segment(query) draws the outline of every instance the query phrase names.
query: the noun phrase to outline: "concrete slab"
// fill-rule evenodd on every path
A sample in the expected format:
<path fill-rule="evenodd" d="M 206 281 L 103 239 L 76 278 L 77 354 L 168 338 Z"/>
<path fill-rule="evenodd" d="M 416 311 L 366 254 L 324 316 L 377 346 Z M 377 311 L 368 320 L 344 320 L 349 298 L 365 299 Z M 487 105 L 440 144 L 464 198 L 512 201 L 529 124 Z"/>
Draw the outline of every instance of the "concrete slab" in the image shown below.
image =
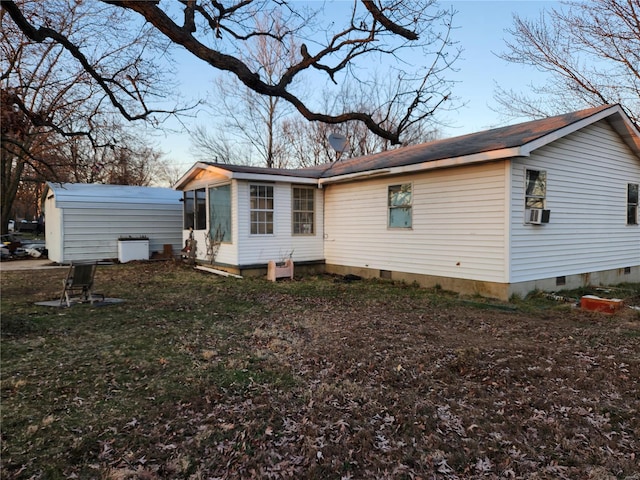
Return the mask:
<path fill-rule="evenodd" d="M 72 302 L 71 306 L 82 304 L 90 305 L 96 307 L 105 306 L 123 303 L 126 300 L 115 298 L 105 298 L 99 301 L 94 301 L 92 305 L 88 302 Z M 67 308 L 66 302 L 64 300 L 61 305 L 60 299 L 54 300 L 38 302 L 35 302 L 35 305 L 44 306 L 56 307 L 63 308 Z"/>
<path fill-rule="evenodd" d="M 9 271 L 43 269 L 64 268 L 68 269 L 69 265 L 60 265 L 48 259 L 41 259 L 28 258 L 24 259 L 3 260 L 0 264 L 0 272 Z"/>

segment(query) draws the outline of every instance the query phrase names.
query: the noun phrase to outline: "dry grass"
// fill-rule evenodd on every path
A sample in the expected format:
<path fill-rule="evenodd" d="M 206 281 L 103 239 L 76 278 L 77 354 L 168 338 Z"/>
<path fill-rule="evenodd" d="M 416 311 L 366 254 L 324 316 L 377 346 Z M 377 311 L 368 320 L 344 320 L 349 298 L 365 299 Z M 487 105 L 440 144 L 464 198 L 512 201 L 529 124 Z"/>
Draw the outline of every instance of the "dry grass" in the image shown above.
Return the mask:
<path fill-rule="evenodd" d="M 442 479 L 448 478 L 604 479 L 640 479 L 640 315 L 629 308 L 613 316 L 582 311 L 537 297 L 507 305 L 463 298 L 445 292 L 383 282 L 342 282 L 339 278 L 323 277 L 273 284 L 260 280 L 223 279 L 168 263 L 100 267 L 97 280 L 100 290 L 127 302 L 106 307 L 75 306 L 70 309 L 37 308 L 32 302 L 56 297 L 63 271 L 12 272 L 2 274 L 2 478 L 205 479 L 231 478 Z M 640 287 L 631 285 L 617 292 L 640 304 Z"/>

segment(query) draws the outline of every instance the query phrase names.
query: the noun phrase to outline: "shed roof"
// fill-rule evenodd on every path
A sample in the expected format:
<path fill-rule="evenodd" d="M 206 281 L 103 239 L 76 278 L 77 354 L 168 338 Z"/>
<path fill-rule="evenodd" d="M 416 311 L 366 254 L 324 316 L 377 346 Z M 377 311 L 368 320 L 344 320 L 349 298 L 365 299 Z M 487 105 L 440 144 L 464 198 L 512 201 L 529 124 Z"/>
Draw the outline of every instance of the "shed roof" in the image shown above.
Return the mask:
<path fill-rule="evenodd" d="M 149 204 L 160 205 L 167 204 L 178 205 L 183 194 L 170 188 L 120 185 L 72 183 L 60 183 L 48 182 L 48 187 L 55 197 L 56 205 L 77 203 L 90 204 L 127 204 L 134 205 Z"/>
<path fill-rule="evenodd" d="M 382 152 L 306 168 L 294 169 L 280 169 L 201 162 L 197 164 L 176 184 L 175 189 L 187 184 L 193 174 L 199 169 L 208 167 L 229 173 L 229 177 L 242 178 L 271 176 L 275 178 L 288 177 L 317 179 L 321 184 L 348 179 L 363 175 L 373 175 L 383 173 L 396 173 L 421 169 L 447 167 L 464 164 L 528 155 L 534 150 L 598 121 L 605 120 L 609 122 L 634 152 L 640 156 L 640 133 L 619 105 L 604 105 L 599 107 L 591 108 L 565 114 L 441 140 L 389 150 Z"/>

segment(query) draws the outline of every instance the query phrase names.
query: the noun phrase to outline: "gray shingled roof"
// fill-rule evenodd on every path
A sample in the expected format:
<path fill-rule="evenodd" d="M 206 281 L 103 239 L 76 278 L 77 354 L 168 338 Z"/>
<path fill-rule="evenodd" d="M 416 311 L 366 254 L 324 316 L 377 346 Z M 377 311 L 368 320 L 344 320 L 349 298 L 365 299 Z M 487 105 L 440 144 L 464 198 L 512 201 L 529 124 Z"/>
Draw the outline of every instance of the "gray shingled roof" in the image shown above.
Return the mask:
<path fill-rule="evenodd" d="M 524 146 L 577 122 L 588 118 L 613 106 L 611 104 L 542 119 L 446 139 L 438 140 L 422 144 L 404 147 L 373 154 L 312 167 L 297 169 L 283 169 L 243 166 L 202 162 L 209 165 L 218 167 L 228 171 L 255 174 L 277 175 L 310 178 L 329 178 L 337 176 L 411 165 L 439 160 L 454 158 Z"/>
<path fill-rule="evenodd" d="M 578 121 L 593 115 L 611 106 L 607 105 L 600 107 L 489 130 L 451 138 L 439 140 L 417 145 L 405 147 L 356 158 L 334 164 L 332 168 L 324 173 L 322 177 L 327 177 L 402 166 L 470 155 L 497 150 L 523 146 Z"/>

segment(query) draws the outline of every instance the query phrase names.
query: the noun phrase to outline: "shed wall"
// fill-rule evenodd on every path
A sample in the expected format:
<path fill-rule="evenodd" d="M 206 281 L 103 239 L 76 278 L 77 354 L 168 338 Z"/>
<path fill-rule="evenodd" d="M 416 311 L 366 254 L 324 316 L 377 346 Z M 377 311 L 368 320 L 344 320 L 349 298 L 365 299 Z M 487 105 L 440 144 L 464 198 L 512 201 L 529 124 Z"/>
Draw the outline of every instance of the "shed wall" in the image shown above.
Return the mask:
<path fill-rule="evenodd" d="M 537 150 L 528 158 L 513 159 L 512 178 L 511 209 L 512 237 L 510 279 L 512 283 L 601 271 L 640 265 L 640 225 L 626 225 L 627 183 L 640 183 L 640 160 L 628 147 L 606 121 L 601 121 Z M 550 223 L 540 226 L 524 224 L 524 206 L 525 172 L 527 168 L 547 171 L 547 208 L 551 210 Z"/>
<path fill-rule="evenodd" d="M 437 276 L 506 283 L 507 271 L 507 216 L 505 209 L 507 195 L 508 161 L 498 161 L 489 163 L 427 172 L 391 178 L 375 179 L 345 184 L 335 184 L 325 187 L 325 254 L 327 264 Z M 411 229 L 387 228 L 387 186 L 412 182 L 413 200 Z"/>
<path fill-rule="evenodd" d="M 51 261 L 59 263 L 63 262 L 63 238 L 62 221 L 63 211 L 55 206 L 55 200 L 53 196 L 51 196 L 45 200 L 44 206 L 44 210 L 46 213 L 45 232 L 46 246 L 48 253 L 48 257 Z"/>
<path fill-rule="evenodd" d="M 150 253 L 155 251 L 162 252 L 164 244 L 171 244 L 174 252 L 178 252 L 181 247 L 181 235 L 182 213 L 180 204 L 175 206 L 159 205 L 136 205 L 134 209 L 128 204 L 110 204 L 108 209 L 96 205 L 86 204 L 81 207 L 62 207 L 63 212 L 61 226 L 63 234 L 62 253 L 60 260 L 49 257 L 54 261 L 65 263 L 73 261 L 112 259 L 118 257 L 117 241 L 119 237 L 130 237 L 148 236 Z"/>

